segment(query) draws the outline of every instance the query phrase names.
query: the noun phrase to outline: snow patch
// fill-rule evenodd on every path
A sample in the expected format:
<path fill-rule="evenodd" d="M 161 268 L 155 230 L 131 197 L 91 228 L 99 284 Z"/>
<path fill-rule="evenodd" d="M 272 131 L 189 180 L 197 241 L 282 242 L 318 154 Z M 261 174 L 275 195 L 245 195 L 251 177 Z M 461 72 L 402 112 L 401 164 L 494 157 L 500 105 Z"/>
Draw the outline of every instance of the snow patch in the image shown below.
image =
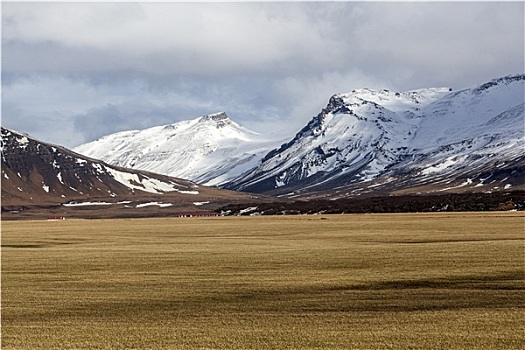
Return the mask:
<path fill-rule="evenodd" d="M 200 193 L 197 191 L 188 191 L 175 189 L 173 190 L 182 194 L 187 194 L 196 195 Z"/>
<path fill-rule="evenodd" d="M 180 185 L 170 182 L 170 183 L 162 181 L 157 179 L 151 178 L 144 176 L 140 177 L 139 175 L 120 171 L 113 169 L 108 169 L 108 172 L 119 182 L 129 188 L 144 191 L 146 192 L 159 194 L 169 192 L 177 192 L 183 194 L 193 194 L 191 195 L 199 194 L 199 192 L 194 190 L 181 190 L 175 187 Z"/>
<path fill-rule="evenodd" d="M 21 137 L 23 138 L 18 139 L 18 142 L 20 147 L 25 149 L 29 143 L 29 139 L 25 136 Z"/>
<path fill-rule="evenodd" d="M 449 190 L 454 189 L 461 188 L 472 184 L 473 182 L 473 180 L 469 178 L 468 179 L 459 185 L 445 188 L 443 188 L 439 190 L 440 192 Z"/>
<path fill-rule="evenodd" d="M 104 205 L 111 205 L 115 203 L 103 202 L 69 202 L 71 203 L 66 203 L 62 204 L 63 206 L 68 207 L 89 206 Z"/>
<path fill-rule="evenodd" d="M 243 214 L 248 213 L 254 211 L 258 209 L 258 207 L 249 207 L 244 209 L 243 209 L 239 211 L 239 214 Z"/>
<path fill-rule="evenodd" d="M 454 156 L 455 157 L 450 157 L 446 159 L 440 163 L 433 165 L 422 170 L 421 173 L 423 175 L 428 175 L 433 173 L 440 172 L 453 165 L 457 163 L 458 162 L 458 158 Z"/>
<path fill-rule="evenodd" d="M 99 173 L 103 173 L 104 171 L 104 166 L 100 165 L 102 164 L 92 163 L 92 167 L 97 170 L 98 170 Z"/>
<path fill-rule="evenodd" d="M 171 203 L 153 202 L 147 202 L 149 203 L 144 203 L 136 205 L 136 208 L 140 208 L 150 206 L 158 206 L 162 208 L 163 207 L 169 207 L 174 205 Z"/>

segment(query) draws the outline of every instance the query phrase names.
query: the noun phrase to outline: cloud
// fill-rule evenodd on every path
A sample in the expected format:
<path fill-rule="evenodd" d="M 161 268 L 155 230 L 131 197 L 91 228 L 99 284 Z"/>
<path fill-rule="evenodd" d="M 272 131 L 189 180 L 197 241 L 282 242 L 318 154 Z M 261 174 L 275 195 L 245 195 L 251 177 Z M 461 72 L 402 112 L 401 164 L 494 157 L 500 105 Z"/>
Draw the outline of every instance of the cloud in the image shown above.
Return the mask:
<path fill-rule="evenodd" d="M 325 56 L 315 54 L 320 51 L 329 51 L 336 43 L 323 32 L 322 26 L 312 25 L 312 17 L 305 12 L 301 4 L 195 3 L 147 3 L 143 4 L 123 3 L 57 3 L 27 4 L 7 4 L 4 8 L 4 38 L 8 45 L 21 42 L 28 46 L 37 46 L 42 43 L 52 45 L 52 51 L 59 50 L 59 57 L 77 56 L 83 52 L 94 53 L 89 62 L 81 62 L 92 70 L 109 69 L 131 69 L 146 73 L 165 74 L 195 74 L 200 75 L 223 74 L 247 70 L 262 71 L 274 70 L 276 64 L 291 70 L 295 65 L 291 61 L 300 61 L 309 65 L 327 61 Z M 74 61 L 66 59 L 55 62 L 50 59 L 43 62 L 34 62 L 41 70 L 52 70 L 75 69 Z M 8 60 L 7 65 L 16 63 Z"/>
<path fill-rule="evenodd" d="M 376 71 L 396 79 L 397 69 L 415 73 L 422 69 L 446 76 L 445 68 L 464 69 L 467 61 L 472 70 L 486 68 L 505 60 L 516 69 L 523 53 L 523 3 L 284 3 L 7 3 L 3 5 L 3 23 L 4 69 L 21 72 L 58 72 L 62 73 L 124 71 L 142 74 L 165 75 L 215 76 L 249 74 L 291 75 L 298 74 L 323 74 L 327 71 L 358 69 L 364 71 Z M 39 54 L 38 60 L 27 53 L 31 51 Z"/>
<path fill-rule="evenodd" d="M 427 84 L 452 85 L 460 87 L 464 84 L 473 84 L 502 75 L 523 71 L 524 38 L 523 23 L 523 3 L 504 3 L 469 2 L 457 3 L 436 2 L 432 3 L 382 3 L 366 4 L 356 16 L 352 32 L 356 49 L 363 59 L 356 62 L 360 67 L 376 67 L 375 74 L 400 80 L 398 84 L 406 86 L 418 81 L 420 87 L 430 86 Z M 393 73 L 400 69 L 400 74 Z"/>
<path fill-rule="evenodd" d="M 88 79 L 64 76 L 58 77 L 51 75 L 12 79 L 3 86 L 3 125 L 18 130 L 27 132 L 44 140 L 47 133 L 51 136 L 51 129 L 59 131 L 52 133 L 52 142 L 69 146 L 73 146 L 90 141 L 110 133 L 126 130 L 146 128 L 151 126 L 169 124 L 198 117 L 210 113 L 225 111 L 235 120 L 245 125 L 264 126 L 251 121 L 275 117 L 282 120 L 285 116 L 276 109 L 271 80 L 257 79 L 224 78 L 219 80 L 189 80 L 182 78 L 160 83 L 123 77 L 118 74 L 112 78 L 105 76 L 92 76 Z M 60 130 L 68 130 L 61 134 Z"/>
<path fill-rule="evenodd" d="M 275 131 L 292 135 L 323 108 L 331 95 L 361 87 L 386 88 L 399 91 L 435 86 L 465 87 L 504 75 L 523 72 L 524 53 L 523 2 L 424 2 L 390 3 L 386 2 L 206 3 L 179 2 L 175 3 L 10 3 L 2 4 L 2 125 L 32 133 L 44 140 L 71 146 L 117 131 L 166 124 L 220 111 L 226 111 L 232 119 L 262 132 Z M 68 132 L 62 133 L 49 128 L 50 123 Z"/>

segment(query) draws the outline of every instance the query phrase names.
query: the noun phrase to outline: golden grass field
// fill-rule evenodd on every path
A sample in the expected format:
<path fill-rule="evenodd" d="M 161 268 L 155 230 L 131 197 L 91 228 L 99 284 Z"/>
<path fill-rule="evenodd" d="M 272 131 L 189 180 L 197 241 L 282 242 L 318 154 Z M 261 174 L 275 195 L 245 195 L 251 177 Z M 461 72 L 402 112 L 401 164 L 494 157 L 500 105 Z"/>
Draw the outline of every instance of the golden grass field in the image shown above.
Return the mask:
<path fill-rule="evenodd" d="M 2 221 L 2 349 L 521 349 L 525 348 L 525 235 L 525 216 L 523 212 L 501 213 L 461 213 L 205 218 L 180 218 L 43 221 Z"/>

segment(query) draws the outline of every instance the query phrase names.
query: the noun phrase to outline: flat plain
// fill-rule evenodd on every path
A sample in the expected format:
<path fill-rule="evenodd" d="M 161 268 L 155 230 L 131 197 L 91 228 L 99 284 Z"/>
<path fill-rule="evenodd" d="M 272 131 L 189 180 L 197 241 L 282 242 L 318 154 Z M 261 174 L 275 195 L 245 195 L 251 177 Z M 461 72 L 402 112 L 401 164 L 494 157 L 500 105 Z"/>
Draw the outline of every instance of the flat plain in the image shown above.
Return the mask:
<path fill-rule="evenodd" d="M 525 214 L 521 212 L 461 213 L 189 218 L 41 221 L 2 221 L 2 349 L 525 349 L 525 244 Z"/>

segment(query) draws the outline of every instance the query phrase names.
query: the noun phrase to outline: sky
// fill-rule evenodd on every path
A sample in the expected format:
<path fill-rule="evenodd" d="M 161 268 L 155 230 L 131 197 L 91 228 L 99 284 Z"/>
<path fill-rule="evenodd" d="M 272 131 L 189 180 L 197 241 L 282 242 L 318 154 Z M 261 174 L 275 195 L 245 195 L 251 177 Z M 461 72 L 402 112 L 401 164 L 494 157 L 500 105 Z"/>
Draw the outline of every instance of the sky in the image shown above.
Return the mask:
<path fill-rule="evenodd" d="M 73 147 L 111 133 L 173 123 L 223 111 L 234 121 L 250 129 L 276 137 L 291 137 L 324 108 L 332 95 L 363 88 L 405 91 L 428 87 L 449 87 L 456 89 L 481 84 L 494 78 L 524 72 L 524 5 L 523 1 L 505 2 L 240 2 L 2 2 L 2 49 L 1 54 L 2 126 L 25 132 L 43 141 L 69 147 Z"/>

